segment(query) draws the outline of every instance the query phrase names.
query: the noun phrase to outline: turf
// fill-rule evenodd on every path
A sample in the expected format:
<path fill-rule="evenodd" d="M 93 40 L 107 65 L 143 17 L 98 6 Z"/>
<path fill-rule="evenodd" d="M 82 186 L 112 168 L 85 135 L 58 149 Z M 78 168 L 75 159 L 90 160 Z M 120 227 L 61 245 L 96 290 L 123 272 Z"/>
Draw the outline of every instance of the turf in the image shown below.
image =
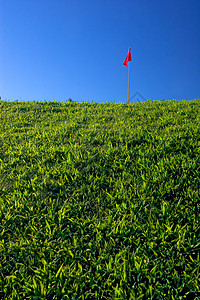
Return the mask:
<path fill-rule="evenodd" d="M 83 299 L 196 299 L 200 290 L 199 261 L 200 240 L 199 229 L 200 193 L 200 100 L 191 101 L 148 101 L 128 104 L 112 103 L 12 102 L 0 101 L 0 299 L 67 299 L 74 300 Z"/>

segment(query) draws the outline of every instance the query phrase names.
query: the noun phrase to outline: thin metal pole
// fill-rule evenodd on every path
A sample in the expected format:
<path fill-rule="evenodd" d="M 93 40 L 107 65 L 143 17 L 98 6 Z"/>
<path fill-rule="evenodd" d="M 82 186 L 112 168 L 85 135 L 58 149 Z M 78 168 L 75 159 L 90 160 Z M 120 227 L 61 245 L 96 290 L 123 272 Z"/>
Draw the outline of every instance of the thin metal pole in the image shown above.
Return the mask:
<path fill-rule="evenodd" d="M 128 79 L 128 104 L 129 102 L 130 88 L 130 60 L 129 62 L 129 66 Z"/>

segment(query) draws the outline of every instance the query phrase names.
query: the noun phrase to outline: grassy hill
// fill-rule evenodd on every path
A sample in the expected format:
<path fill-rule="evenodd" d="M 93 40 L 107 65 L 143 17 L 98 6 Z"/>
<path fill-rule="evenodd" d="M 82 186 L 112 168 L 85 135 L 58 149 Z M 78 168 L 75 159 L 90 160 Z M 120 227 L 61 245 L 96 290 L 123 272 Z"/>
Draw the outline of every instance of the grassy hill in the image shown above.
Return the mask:
<path fill-rule="evenodd" d="M 200 201 L 200 100 L 191 101 L 148 101 L 134 104 L 37 102 L 27 103 L 0 101 L 0 299 L 67 299 L 72 300 L 87 299 L 195 299 L 200 289 L 199 266 L 200 234 L 199 221 Z"/>

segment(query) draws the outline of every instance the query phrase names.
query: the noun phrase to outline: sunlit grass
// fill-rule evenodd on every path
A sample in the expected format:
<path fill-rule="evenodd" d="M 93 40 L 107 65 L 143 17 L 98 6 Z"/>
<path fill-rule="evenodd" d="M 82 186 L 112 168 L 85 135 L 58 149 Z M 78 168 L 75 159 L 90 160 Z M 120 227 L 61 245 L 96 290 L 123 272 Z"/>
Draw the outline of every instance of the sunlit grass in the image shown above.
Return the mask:
<path fill-rule="evenodd" d="M 5 299 L 180 299 L 186 299 L 188 293 L 199 291 L 199 256 L 200 244 L 199 229 L 200 167 L 200 101 L 173 101 L 147 101 L 143 103 L 126 104 L 118 103 L 83 103 L 39 102 L 25 103 L 0 101 L 0 298 Z"/>

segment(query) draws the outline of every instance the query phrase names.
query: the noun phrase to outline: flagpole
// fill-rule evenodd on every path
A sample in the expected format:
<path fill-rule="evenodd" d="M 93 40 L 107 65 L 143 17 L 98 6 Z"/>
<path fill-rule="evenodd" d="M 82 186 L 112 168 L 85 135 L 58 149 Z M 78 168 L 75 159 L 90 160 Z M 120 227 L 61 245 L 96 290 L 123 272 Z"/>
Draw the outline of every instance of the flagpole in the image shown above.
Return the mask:
<path fill-rule="evenodd" d="M 129 46 L 128 56 L 127 54 L 126 58 L 123 63 L 127 68 L 128 66 L 128 62 L 129 64 L 128 79 L 128 104 L 129 102 L 130 88 L 130 61 L 132 60 L 131 55 L 131 50 L 130 52 L 131 48 Z"/>
<path fill-rule="evenodd" d="M 130 60 L 129 62 L 129 66 L 128 79 L 128 104 L 129 102 L 130 88 Z"/>

